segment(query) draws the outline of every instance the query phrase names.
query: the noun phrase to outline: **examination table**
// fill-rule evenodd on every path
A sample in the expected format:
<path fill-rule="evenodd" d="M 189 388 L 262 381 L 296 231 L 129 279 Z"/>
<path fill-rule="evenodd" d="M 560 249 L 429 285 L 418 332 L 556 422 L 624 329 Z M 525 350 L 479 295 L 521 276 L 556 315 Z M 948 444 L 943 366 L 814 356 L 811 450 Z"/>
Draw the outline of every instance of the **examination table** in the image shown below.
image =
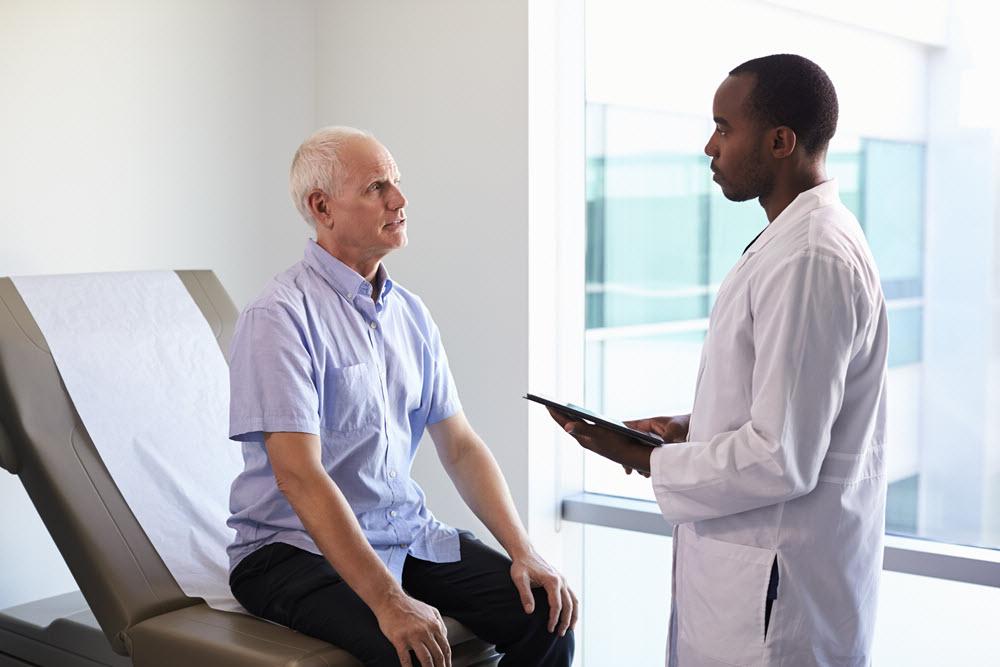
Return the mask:
<path fill-rule="evenodd" d="M 104 465 L 67 392 L 41 332 L 9 277 L 0 279 L 0 465 L 20 479 L 81 590 L 0 611 L 0 665 L 173 667 L 356 666 L 361 663 L 332 645 L 250 616 L 211 609 L 200 599 L 185 596 L 131 512 Z M 219 281 L 211 271 L 176 271 L 209 324 L 225 356 L 238 312 Z M 493 649 L 451 618 L 445 618 L 455 666 L 492 665 L 499 659 Z"/>

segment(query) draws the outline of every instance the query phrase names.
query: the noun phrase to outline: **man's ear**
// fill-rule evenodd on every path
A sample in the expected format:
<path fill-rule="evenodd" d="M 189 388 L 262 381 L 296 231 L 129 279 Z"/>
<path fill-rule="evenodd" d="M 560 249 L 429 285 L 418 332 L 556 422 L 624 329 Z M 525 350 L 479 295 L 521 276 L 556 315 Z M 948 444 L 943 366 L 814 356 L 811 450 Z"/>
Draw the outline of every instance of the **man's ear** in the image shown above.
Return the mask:
<path fill-rule="evenodd" d="M 326 193 L 320 190 L 315 190 L 307 196 L 307 204 L 310 212 L 317 225 L 327 228 L 332 228 L 333 222 L 329 198 Z"/>
<path fill-rule="evenodd" d="M 794 130 L 786 126 L 779 126 L 773 130 L 771 150 L 773 157 L 780 159 L 786 158 L 794 151 L 797 144 L 797 137 Z"/>

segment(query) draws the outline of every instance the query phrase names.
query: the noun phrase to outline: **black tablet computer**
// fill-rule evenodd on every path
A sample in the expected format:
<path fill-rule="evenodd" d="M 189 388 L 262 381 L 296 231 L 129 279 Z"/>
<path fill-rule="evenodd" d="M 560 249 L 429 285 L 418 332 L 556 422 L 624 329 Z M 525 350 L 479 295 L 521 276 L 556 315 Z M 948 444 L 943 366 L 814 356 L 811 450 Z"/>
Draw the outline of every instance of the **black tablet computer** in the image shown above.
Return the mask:
<path fill-rule="evenodd" d="M 564 404 L 529 393 L 523 398 L 539 403 L 571 417 L 620 433 L 649 446 L 659 446 L 665 444 L 664 440 L 654 433 L 649 433 L 633 429 L 620 422 L 612 420 L 592 412 L 582 407 L 571 404 Z"/>

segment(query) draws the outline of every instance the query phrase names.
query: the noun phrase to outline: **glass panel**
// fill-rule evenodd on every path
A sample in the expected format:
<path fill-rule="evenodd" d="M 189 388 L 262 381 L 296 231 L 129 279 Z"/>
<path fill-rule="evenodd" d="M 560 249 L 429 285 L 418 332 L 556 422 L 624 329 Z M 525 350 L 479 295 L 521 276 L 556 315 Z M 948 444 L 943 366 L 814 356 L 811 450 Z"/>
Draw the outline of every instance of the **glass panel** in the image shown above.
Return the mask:
<path fill-rule="evenodd" d="M 780 47 L 816 59 L 835 79 L 841 111 L 838 129 L 827 156 L 827 173 L 838 181 L 842 201 L 858 217 L 880 271 L 890 325 L 888 392 L 888 529 L 917 536 L 1000 547 L 1000 391 L 1000 298 L 1000 251 L 997 217 L 996 145 L 1000 123 L 986 113 L 972 126 L 957 117 L 957 105 L 936 103 L 953 97 L 970 63 L 930 68 L 931 61 L 945 63 L 934 49 L 785 9 L 736 0 L 725 4 L 727 40 L 717 40 L 719 5 L 693 3 L 668 21 L 669 8 L 633 0 L 587 0 L 588 208 L 586 399 L 595 408 L 621 418 L 689 412 L 700 353 L 699 342 L 718 287 L 748 243 L 767 222 L 756 202 L 729 203 L 712 182 L 702 150 L 711 130 L 711 99 L 725 71 L 753 53 L 781 50 L 739 27 L 759 21 L 764 10 L 773 34 L 816 36 Z M 649 485 L 588 454 L 586 490 L 650 498 Z M 943 52 L 966 54 L 964 36 L 955 32 Z M 699 61 L 689 56 L 707 42 L 724 45 Z M 876 53 L 877 69 L 856 53 Z M 953 12 L 956 21 L 973 8 L 971 4 Z"/>
<path fill-rule="evenodd" d="M 613 106 L 593 105 L 588 106 L 587 216 L 587 328 L 614 327 L 707 317 L 705 213 L 708 182 L 706 159 L 685 143 L 692 136 L 705 136 L 705 121 Z"/>
<path fill-rule="evenodd" d="M 740 257 L 746 247 L 766 226 L 768 221 L 761 206 L 748 205 L 744 202 L 732 202 L 726 199 L 714 184 L 709 197 L 710 262 L 709 271 L 711 284 L 717 287 Z"/>
<path fill-rule="evenodd" d="M 582 639 L 583 664 L 587 667 L 608 667 L 618 665 L 633 667 L 663 667 L 665 657 L 669 615 L 671 582 L 671 538 L 596 526 L 584 526 L 585 553 L 582 608 L 583 616 L 578 636 Z"/>
<path fill-rule="evenodd" d="M 919 363 L 921 359 L 921 354 L 923 327 L 923 307 L 919 305 L 906 307 L 895 307 L 890 300 L 888 311 L 890 337 L 889 356 L 888 361 L 890 368 L 908 364 Z"/>
<path fill-rule="evenodd" d="M 638 337 L 602 337 L 603 332 L 590 332 L 586 344 L 586 404 L 599 412 L 622 419 L 659 414 L 682 414 L 690 411 L 704 334 L 704 329 Z M 602 457 L 588 457 L 585 467 L 585 487 L 588 491 L 650 499 L 654 499 L 649 481 L 636 474 L 625 476 L 621 467 Z"/>
<path fill-rule="evenodd" d="M 905 665 L 909 667 L 938 667 L 944 665 L 994 665 L 1000 655 L 1000 642 L 997 638 L 996 619 L 1000 617 L 1000 589 L 894 572 L 883 572 L 872 653 L 873 665 Z"/>
<path fill-rule="evenodd" d="M 841 200 L 848 209 L 860 220 L 862 216 L 861 203 L 862 184 L 861 179 L 861 155 L 859 151 L 835 151 L 831 149 L 827 159 L 827 176 L 837 179 Z"/>
<path fill-rule="evenodd" d="M 921 278 L 923 271 L 923 253 L 925 148 L 924 144 L 868 139 L 863 142 L 864 164 L 863 225 L 883 281 Z"/>

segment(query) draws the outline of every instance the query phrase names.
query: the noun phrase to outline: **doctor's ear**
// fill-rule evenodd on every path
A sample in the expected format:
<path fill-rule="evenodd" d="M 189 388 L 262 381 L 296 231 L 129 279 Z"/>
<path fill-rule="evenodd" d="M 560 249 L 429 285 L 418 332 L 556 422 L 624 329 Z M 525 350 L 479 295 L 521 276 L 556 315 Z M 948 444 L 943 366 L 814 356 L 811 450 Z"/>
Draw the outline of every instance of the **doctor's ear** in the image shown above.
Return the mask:
<path fill-rule="evenodd" d="M 774 157 L 780 159 L 788 157 L 794 150 L 797 144 L 797 137 L 794 130 L 786 126 L 779 126 L 773 130 L 771 152 Z"/>

